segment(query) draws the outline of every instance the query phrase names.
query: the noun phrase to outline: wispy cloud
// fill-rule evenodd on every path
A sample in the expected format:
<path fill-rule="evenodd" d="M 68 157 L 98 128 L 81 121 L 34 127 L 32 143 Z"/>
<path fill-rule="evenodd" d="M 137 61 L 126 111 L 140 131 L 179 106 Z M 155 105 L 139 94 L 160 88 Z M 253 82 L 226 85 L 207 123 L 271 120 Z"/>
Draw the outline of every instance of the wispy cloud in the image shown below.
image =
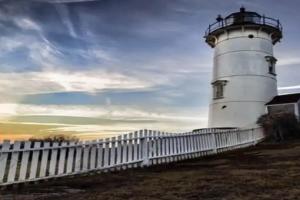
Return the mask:
<path fill-rule="evenodd" d="M 0 109 L 1 111 L 0 116 L 4 114 L 6 116 L 54 116 L 85 117 L 89 117 L 93 118 L 102 117 L 107 119 L 124 120 L 165 120 L 174 121 L 179 120 L 190 121 L 194 121 L 206 119 L 206 117 L 202 118 L 207 114 L 207 109 L 203 108 L 199 108 L 199 110 L 193 111 L 193 108 L 184 108 L 185 110 L 171 108 L 167 109 L 161 109 L 141 108 L 137 108 L 133 106 L 128 106 L 126 105 L 122 106 L 116 105 L 103 107 L 105 106 L 79 105 L 41 105 L 27 104 L 5 103 L 0 103 Z"/>
<path fill-rule="evenodd" d="M 183 111 L 179 109 L 173 109 L 167 110 L 164 108 L 159 111 L 155 111 L 150 109 L 130 107 L 126 106 L 110 106 L 106 107 L 100 106 L 83 106 L 73 105 L 75 106 L 65 105 L 58 106 L 50 105 L 6 104 L 0 104 L 0 110 L 4 111 L 7 114 L 1 113 L 0 118 L 4 116 L 7 122 L 3 123 L 0 123 L 0 133 L 2 128 L 10 126 L 9 130 L 5 129 L 6 131 L 13 130 L 12 125 L 8 125 L 13 123 L 16 131 L 20 134 L 26 134 L 18 127 L 27 127 L 33 130 L 40 129 L 40 134 L 63 133 L 75 134 L 81 138 L 97 138 L 109 135 L 118 134 L 145 128 L 152 129 L 157 129 L 176 132 L 183 131 L 188 131 L 197 128 L 206 126 L 207 120 L 207 112 L 206 108 L 197 110 L 191 109 L 186 109 Z M 27 132 L 28 137 L 35 135 L 37 132 Z"/>
<path fill-rule="evenodd" d="M 71 36 L 76 38 L 77 36 L 77 34 L 75 30 L 74 25 L 71 19 L 70 14 L 69 8 L 66 5 L 62 4 L 58 4 L 57 6 L 56 4 L 56 9 L 58 12 L 61 18 L 61 20 L 63 23 L 67 28 L 69 32 L 69 33 Z M 78 23 L 80 22 L 75 22 Z M 82 0 L 81 2 L 83 2 Z"/>
<path fill-rule="evenodd" d="M 0 94 L 10 94 L 16 91 L 20 94 L 35 94 L 55 92 L 89 92 L 91 93 L 98 92 L 105 89 L 139 89 L 153 87 L 154 83 L 147 80 L 143 80 L 138 77 L 132 77 L 116 72 L 110 72 L 102 70 L 94 70 L 90 71 L 79 71 L 75 72 L 65 71 L 49 71 L 35 72 L 13 73 L 0 73 Z"/>
<path fill-rule="evenodd" d="M 278 59 L 278 61 L 277 65 L 280 66 L 295 65 L 297 64 L 300 65 L 300 57 L 298 56 L 294 56 L 296 57 L 283 57 Z"/>
<path fill-rule="evenodd" d="M 280 87 L 277 89 L 282 90 L 291 90 L 300 89 L 300 85 L 293 85 L 295 86 L 290 86 Z"/>
<path fill-rule="evenodd" d="M 15 17 L 17 18 L 13 18 L 13 20 L 17 26 L 18 26 L 22 29 L 27 30 L 33 30 L 38 31 L 38 32 L 42 30 L 40 26 L 35 22 L 29 18 L 27 17 Z"/>
<path fill-rule="evenodd" d="M 97 1 L 101 1 L 99 0 L 32 0 L 35 1 L 43 2 L 56 3 L 81 3 L 88 2 Z"/>

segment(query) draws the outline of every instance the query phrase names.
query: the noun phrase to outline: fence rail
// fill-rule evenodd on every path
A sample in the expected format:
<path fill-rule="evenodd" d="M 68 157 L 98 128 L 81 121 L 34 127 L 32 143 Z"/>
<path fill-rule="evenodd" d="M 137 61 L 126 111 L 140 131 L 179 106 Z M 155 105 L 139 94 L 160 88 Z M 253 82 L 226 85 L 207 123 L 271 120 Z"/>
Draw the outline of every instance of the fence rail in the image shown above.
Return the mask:
<path fill-rule="evenodd" d="M 9 141 L 4 141 L 0 146 L 0 186 L 41 180 L 78 174 L 93 172 L 103 172 L 148 166 L 204 156 L 238 148 L 246 147 L 255 144 L 264 138 L 263 132 L 260 128 L 243 130 L 233 129 L 229 130 L 213 129 L 204 129 L 193 132 L 179 134 L 167 133 L 158 131 L 142 130 L 116 137 L 98 140 L 82 142 L 57 143 L 41 142 L 32 142 L 28 141 L 22 142 L 17 141 L 13 143 Z"/>

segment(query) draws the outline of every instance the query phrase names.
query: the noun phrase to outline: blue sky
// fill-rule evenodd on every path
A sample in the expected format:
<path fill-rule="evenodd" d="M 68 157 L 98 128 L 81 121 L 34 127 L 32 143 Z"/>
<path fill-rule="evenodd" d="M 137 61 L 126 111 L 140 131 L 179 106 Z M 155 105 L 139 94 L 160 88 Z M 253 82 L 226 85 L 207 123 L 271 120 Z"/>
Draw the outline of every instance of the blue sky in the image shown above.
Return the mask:
<path fill-rule="evenodd" d="M 227 15 L 238 10 L 242 4 L 248 10 L 252 10 L 280 20 L 284 28 L 284 38 L 275 48 L 275 55 L 278 60 L 277 66 L 278 84 L 281 93 L 298 92 L 300 87 L 300 51 L 299 0 L 290 0 L 286 2 L 271 0 L 254 0 L 250 1 L 230 0 L 223 1 L 219 0 L 154 0 L 150 1 L 138 0 L 61 0 L 39 0 L 31 1 L 13 0 L 1 0 L 0 5 L 0 121 L 0 133 L 3 138 L 23 138 L 52 133 L 63 132 L 85 138 L 91 138 L 144 128 L 178 132 L 191 130 L 197 128 L 206 127 L 209 101 L 213 50 L 204 41 L 203 36 L 208 24 L 213 22 L 218 14 Z M 39 126 L 30 133 L 23 131 L 25 126 Z"/>

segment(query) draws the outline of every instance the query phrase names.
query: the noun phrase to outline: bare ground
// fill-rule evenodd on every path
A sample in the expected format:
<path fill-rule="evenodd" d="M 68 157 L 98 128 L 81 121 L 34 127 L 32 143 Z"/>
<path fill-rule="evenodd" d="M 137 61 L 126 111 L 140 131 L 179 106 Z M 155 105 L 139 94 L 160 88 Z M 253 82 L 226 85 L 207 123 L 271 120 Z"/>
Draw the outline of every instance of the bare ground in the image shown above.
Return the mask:
<path fill-rule="evenodd" d="M 160 200 L 208 199 L 212 200 L 217 199 L 231 200 L 236 199 L 266 199 L 300 199 L 300 141 L 296 141 L 282 144 L 263 143 L 255 147 L 192 160 L 142 169 L 136 169 L 110 173 L 59 179 L 35 184 L 31 184 L 16 188 L 6 188 L 0 192 L 0 200 L 57 200 L 61 199 L 68 200 L 94 200 L 98 199 L 109 200 L 130 199 L 135 200 L 162 199 Z"/>

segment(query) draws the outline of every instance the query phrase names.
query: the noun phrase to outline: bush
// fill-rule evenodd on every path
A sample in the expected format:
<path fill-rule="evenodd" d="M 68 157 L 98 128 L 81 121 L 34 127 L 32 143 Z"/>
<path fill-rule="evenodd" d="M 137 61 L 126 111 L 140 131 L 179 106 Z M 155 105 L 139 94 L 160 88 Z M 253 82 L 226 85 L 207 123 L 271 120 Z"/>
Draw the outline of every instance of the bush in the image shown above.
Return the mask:
<path fill-rule="evenodd" d="M 267 136 L 270 136 L 277 141 L 280 141 L 292 138 L 299 138 L 299 126 L 300 128 L 298 120 L 297 122 L 297 118 L 294 114 L 283 112 L 279 112 L 281 113 L 267 114 L 263 115 L 257 120 L 257 124 L 263 127 L 264 131 Z"/>
<path fill-rule="evenodd" d="M 29 139 L 29 141 L 36 142 L 60 142 L 58 143 L 65 142 L 78 142 L 79 140 L 80 139 L 75 136 L 71 136 L 62 134 L 53 134 L 55 135 L 50 135 L 42 137 L 33 137 Z"/>

